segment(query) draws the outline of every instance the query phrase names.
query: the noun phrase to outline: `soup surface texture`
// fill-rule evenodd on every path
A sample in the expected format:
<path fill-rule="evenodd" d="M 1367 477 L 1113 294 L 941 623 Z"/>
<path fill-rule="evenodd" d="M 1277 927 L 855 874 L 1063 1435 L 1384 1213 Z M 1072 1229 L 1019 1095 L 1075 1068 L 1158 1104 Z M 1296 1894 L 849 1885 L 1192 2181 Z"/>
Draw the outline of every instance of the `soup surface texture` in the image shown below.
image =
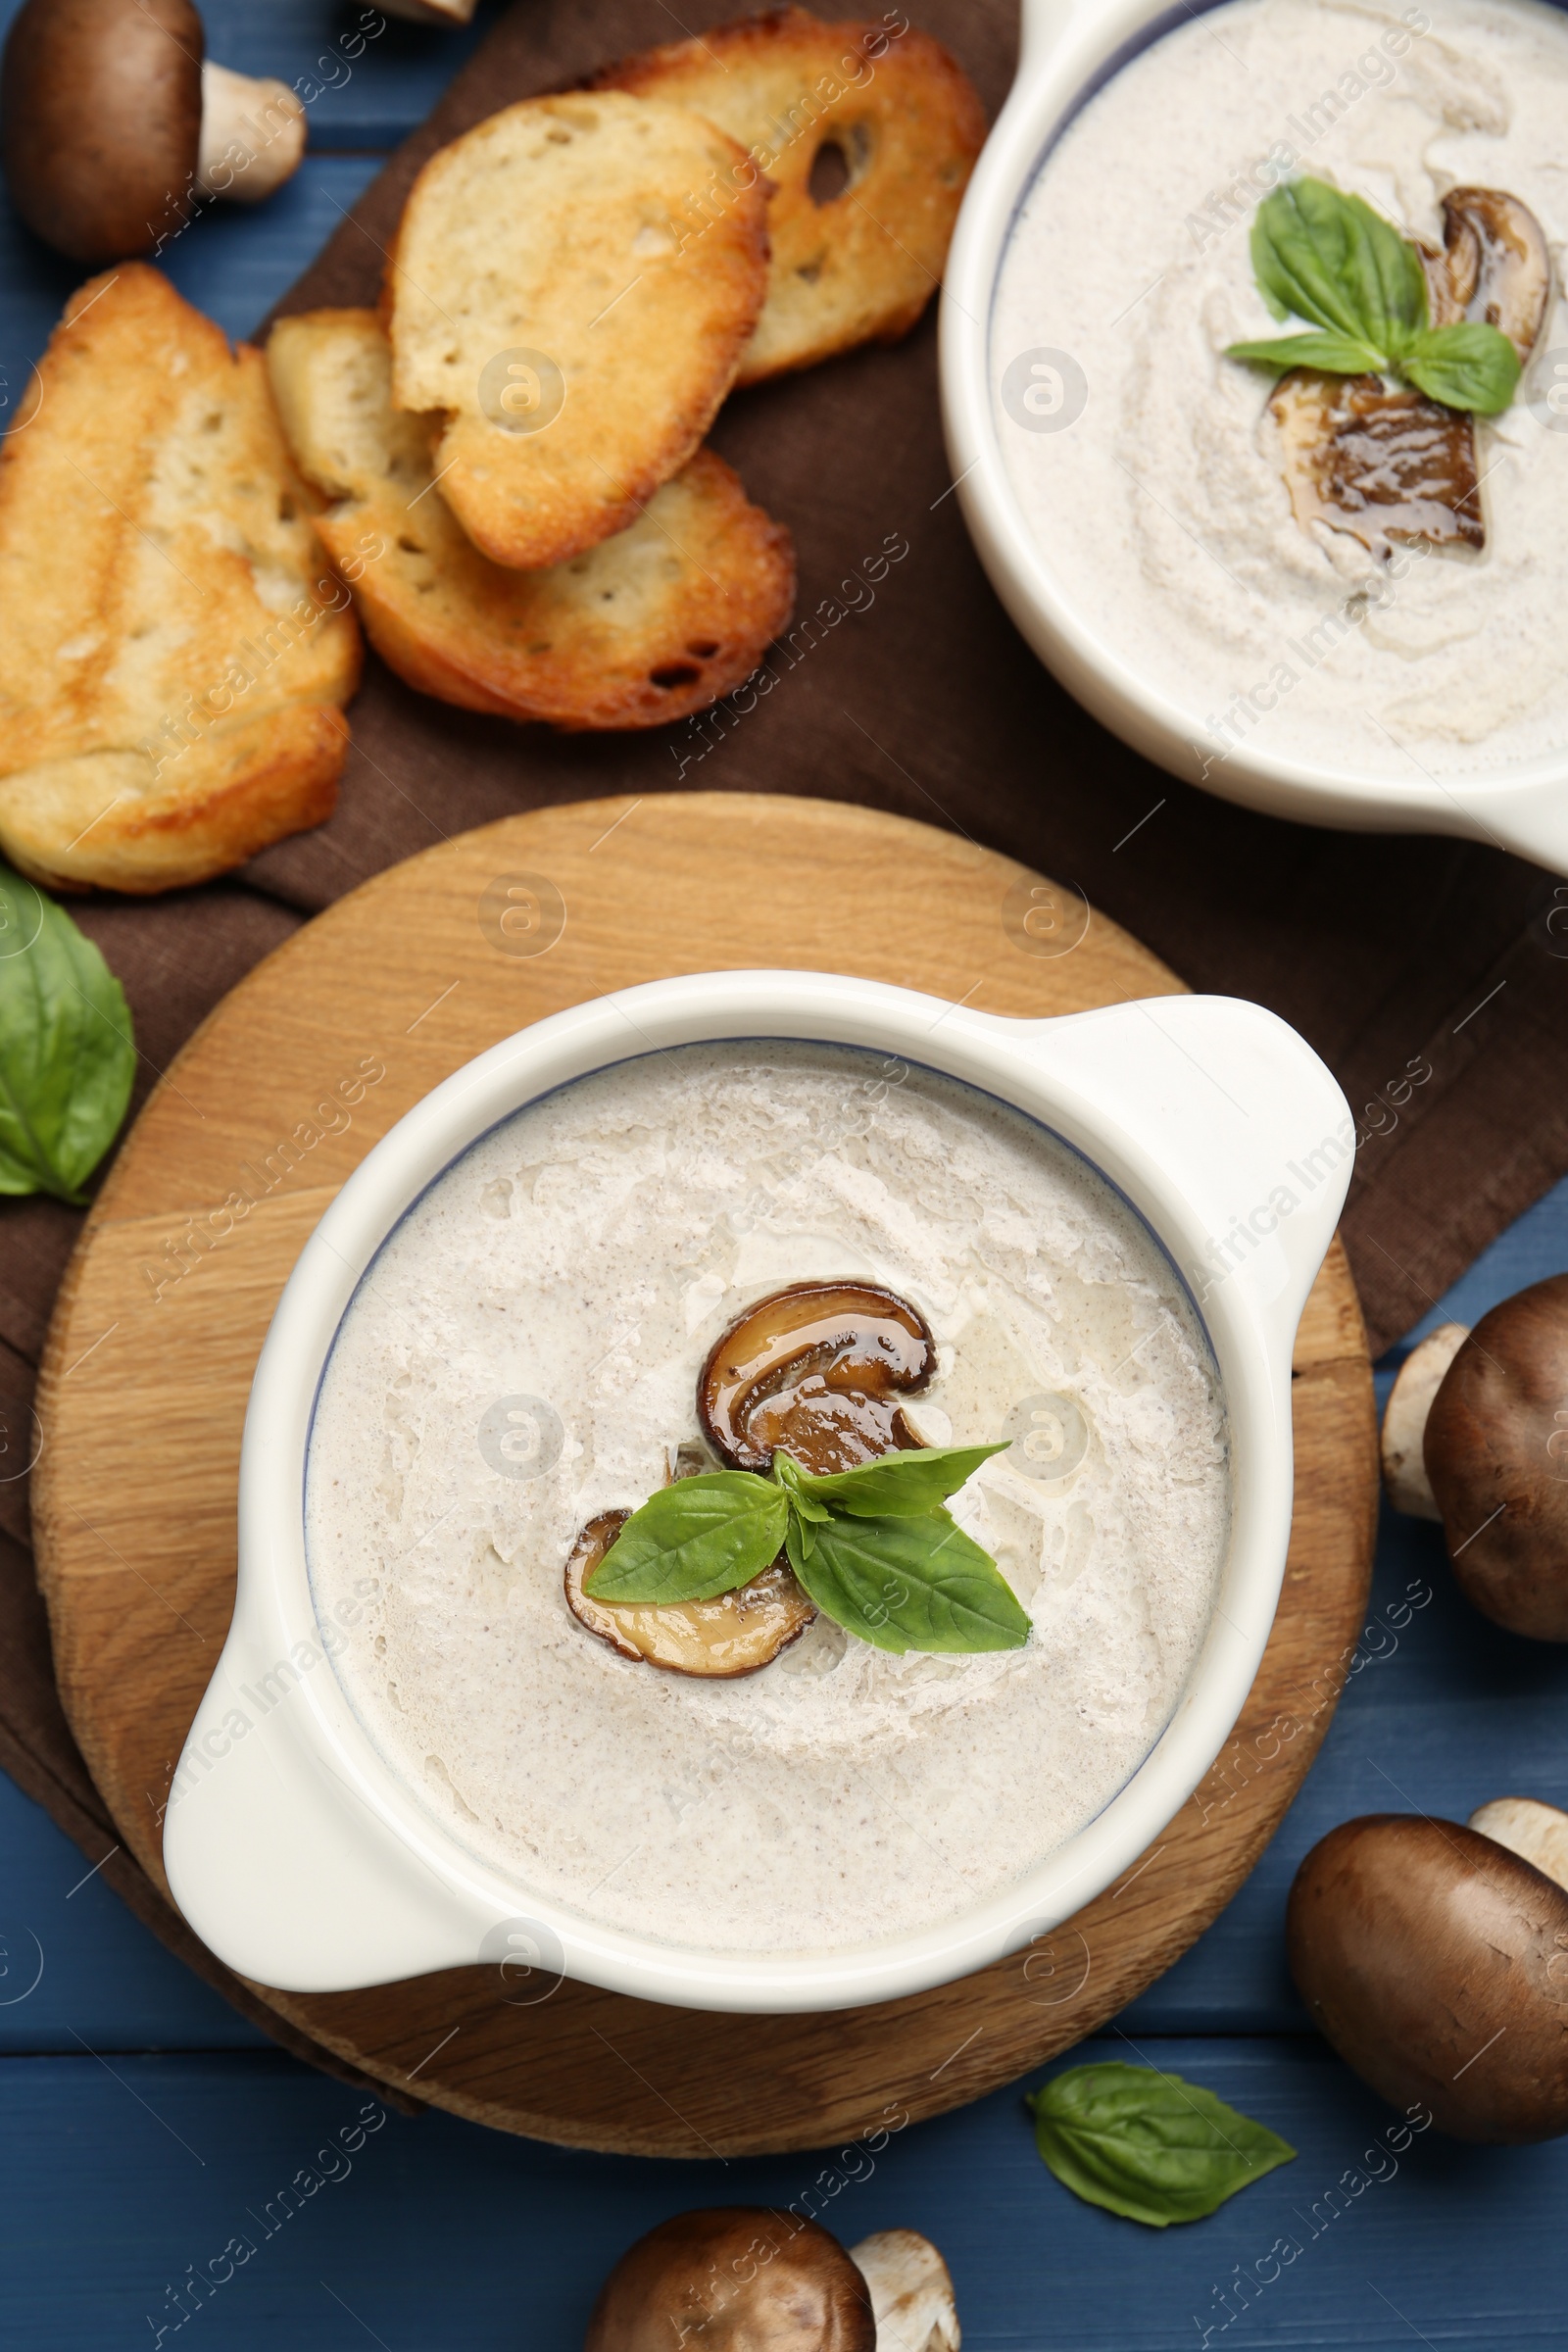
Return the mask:
<path fill-rule="evenodd" d="M 837 1949 L 940 1922 L 1000 1891 L 1095 1815 L 1135 1769 L 1167 1722 L 1202 1642 L 1227 1545 L 1230 1506 L 1226 1423 L 1216 1371 L 1185 1292 L 1143 1223 L 1076 1154 L 1021 1114 L 949 1078 L 849 1049 L 769 1043 L 691 1047 L 614 1065 L 528 1105 L 455 1161 L 394 1231 L 360 1286 L 335 1340 L 316 1411 L 306 1484 L 307 1547 L 318 1607 L 371 1593 L 335 1669 L 380 1754 L 457 1839 L 531 1893 L 593 1921 L 710 1950 L 791 1954 Z M 927 1443 L 1011 1441 L 954 1500 L 959 1521 L 991 1551 L 1033 1620 L 1025 1648 L 974 1656 L 888 1655 L 819 1617 L 767 1667 L 736 1680 L 700 1680 L 620 1657 L 568 1613 L 562 1575 L 578 1529 L 597 1512 L 641 1505 L 698 1435 L 696 1381 L 713 1340 L 759 1297 L 813 1278 L 869 1281 L 897 1291 L 924 1314 L 938 1347 L 937 1378 L 911 1408 Z"/>

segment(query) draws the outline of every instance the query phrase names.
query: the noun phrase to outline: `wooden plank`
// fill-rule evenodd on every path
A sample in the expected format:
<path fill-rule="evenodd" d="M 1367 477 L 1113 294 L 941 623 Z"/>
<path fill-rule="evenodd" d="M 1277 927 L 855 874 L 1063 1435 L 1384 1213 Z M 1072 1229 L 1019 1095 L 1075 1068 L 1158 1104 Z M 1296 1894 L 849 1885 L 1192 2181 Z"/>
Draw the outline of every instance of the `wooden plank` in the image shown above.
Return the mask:
<path fill-rule="evenodd" d="M 1178 988 L 1174 975 L 1097 912 L 1073 952 L 1045 958 L 1019 949 L 1003 913 L 1022 869 L 956 837 L 851 807 L 733 794 L 553 808 L 462 837 L 374 879 L 293 938 L 225 999 L 155 1093 L 103 1187 L 62 1294 L 39 1396 L 46 1437 L 33 1495 L 38 1553 L 62 1695 L 94 1776 L 137 1858 L 160 1875 L 156 1807 L 227 1624 L 234 1579 L 234 1482 L 245 1392 L 273 1302 L 305 1235 L 336 1186 L 397 1116 L 473 1054 L 542 1013 L 668 972 L 769 964 L 868 973 L 1004 1013 L 1044 1015 Z M 477 2120 L 579 2145 L 680 2154 L 819 2144 L 894 2094 L 923 2114 L 977 2096 L 1096 2028 L 1185 1950 L 1245 1877 L 1279 1822 L 1331 1717 L 1370 1574 L 1375 1484 L 1371 1387 L 1352 1283 L 1336 1248 L 1302 1326 L 1294 1384 L 1298 1499 L 1284 1600 L 1261 1671 L 1228 1755 L 1140 1868 L 1042 1950 L 914 1998 L 826 2019 L 710 2018 L 695 2037 L 690 2015 L 567 1984 L 537 2009 L 514 2007 L 486 1973 L 466 1969 L 358 1994 L 266 1997 L 327 2045 Z M 565 930 L 550 952 L 519 959 L 499 950 L 478 918 L 481 895 L 495 876 L 545 875 L 563 897 Z M 342 1122 L 317 1105 L 354 1096 Z"/>
<path fill-rule="evenodd" d="M 1561 2346 L 1560 2217 L 1568 2190 L 1568 2145 L 1462 2151 L 1426 2134 L 1396 2155 L 1384 2136 L 1395 2120 L 1312 2040 L 1141 2043 L 1142 2059 L 1202 2084 L 1284 2133 L 1299 2155 L 1199 2224 L 1154 2231 L 1079 2203 L 1040 2164 L 1018 2091 L 895 2133 L 877 2150 L 838 2143 L 811 2156 L 636 2165 L 483 2134 L 448 2116 L 388 2120 L 340 2161 L 319 2155 L 361 2113 L 360 2095 L 277 2060 L 115 2059 L 113 2076 L 86 2057 L 0 2064 L 0 2133 L 9 2156 L 5 2210 L 8 2342 L 72 2352 L 157 2341 L 147 2316 L 172 2312 L 167 2289 L 219 2260 L 234 2235 L 256 2248 L 202 2307 L 197 2331 L 165 2337 L 238 2352 L 341 2352 L 377 2340 L 391 2351 L 574 2352 L 601 2277 L 627 2243 L 669 2214 L 701 2203 L 808 2203 L 844 2240 L 902 2224 L 930 2233 L 954 2270 L 966 2351 L 1197 2352 L 1211 2325 L 1210 2352 L 1287 2345 L 1295 2352 L 1404 2352 L 1423 2341 L 1448 2352 Z M 317 2185 L 284 2220 L 279 2192 L 300 2175 Z M 1113 2036 L 1079 2057 L 1134 2058 Z"/>
<path fill-rule="evenodd" d="M 185 1967 L 126 1909 L 92 1864 L 37 1805 L 0 1773 L 0 2053 L 74 2050 L 77 2034 L 94 2048 L 114 2052 L 166 2048 L 256 2050 L 269 2047 L 261 2032 Z M 96 1853 L 100 1862 L 114 1841 L 107 1836 Z"/>

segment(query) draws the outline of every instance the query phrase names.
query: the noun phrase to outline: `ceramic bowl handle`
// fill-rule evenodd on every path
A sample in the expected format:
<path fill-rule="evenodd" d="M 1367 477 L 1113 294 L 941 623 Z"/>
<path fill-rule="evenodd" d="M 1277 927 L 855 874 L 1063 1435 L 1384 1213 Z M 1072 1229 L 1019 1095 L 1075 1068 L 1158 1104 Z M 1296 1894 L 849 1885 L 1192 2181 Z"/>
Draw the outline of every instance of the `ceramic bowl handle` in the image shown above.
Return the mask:
<path fill-rule="evenodd" d="M 1234 1285 L 1246 1296 L 1277 1362 L 1287 1364 L 1302 1307 L 1336 1228 L 1354 1163 L 1355 1126 L 1339 1083 L 1311 1048 L 1283 1019 L 1249 1002 L 1217 997 L 1174 995 L 1040 1024 L 1038 1052 L 1054 1075 L 1077 1083 L 1095 1115 L 1121 1130 L 1133 1168 L 1141 1161 L 1174 1185 L 1188 1203 L 1190 1236 L 1180 1265 L 1200 1310 L 1218 1287 Z"/>
<path fill-rule="evenodd" d="M 1469 796 L 1460 791 L 1450 796 L 1462 807 L 1470 820 L 1466 829 L 1475 840 L 1491 840 L 1552 874 L 1568 877 L 1568 786 L 1555 782 Z"/>
<path fill-rule="evenodd" d="M 236 1622 L 179 1761 L 165 1817 L 164 1860 L 175 1904 L 203 1941 L 240 1974 L 293 1991 L 340 1990 L 418 1975 L 479 1959 L 484 1920 L 466 1920 L 451 1891 L 385 1828 L 313 1738 L 296 1665 L 312 1645 L 283 1642 Z"/>

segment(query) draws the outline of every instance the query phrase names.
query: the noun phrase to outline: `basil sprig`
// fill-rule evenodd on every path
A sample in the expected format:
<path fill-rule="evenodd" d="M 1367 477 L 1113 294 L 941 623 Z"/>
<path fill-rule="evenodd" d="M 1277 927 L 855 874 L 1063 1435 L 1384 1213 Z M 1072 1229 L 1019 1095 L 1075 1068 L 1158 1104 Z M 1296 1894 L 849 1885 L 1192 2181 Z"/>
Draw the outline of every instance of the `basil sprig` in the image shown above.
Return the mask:
<path fill-rule="evenodd" d="M 112 1142 L 127 1106 L 136 1061 L 130 1013 L 122 989 L 98 951 L 57 903 L 0 863 L 0 1196 L 44 1192 L 75 1205 L 82 1201 L 81 1187 Z"/>
<path fill-rule="evenodd" d="M 1251 232 L 1251 255 L 1257 285 L 1272 314 L 1282 321 L 1298 318 L 1314 331 L 1230 345 L 1227 356 L 1281 371 L 1303 366 L 1338 374 L 1377 373 L 1402 377 L 1446 407 L 1491 416 L 1508 409 L 1520 381 L 1521 364 L 1511 340 L 1495 326 L 1472 320 L 1433 327 L 1427 279 L 1417 248 L 1361 198 L 1347 195 L 1324 181 L 1306 176 L 1275 189 L 1258 208 Z"/>
<path fill-rule="evenodd" d="M 1154 2069 L 1113 2062 L 1075 2068 L 1055 2076 L 1026 2101 L 1033 2115 L 1038 2152 L 1055 2177 L 1082 2199 L 1156 2229 L 1203 2218 L 1248 2184 L 1295 2158 L 1297 2152 L 1287 2141 L 1198 2085 Z"/>
<path fill-rule="evenodd" d="M 808 1473 L 786 1452 L 774 1453 L 770 1478 L 726 1470 L 675 1481 L 634 1512 L 584 1586 L 594 1598 L 611 1603 L 660 1605 L 711 1598 L 749 1583 L 783 1551 L 808 1596 L 821 1612 L 861 1640 L 890 1652 L 968 1653 L 1023 1646 L 1031 1622 L 990 1556 L 956 1525 L 943 1504 L 987 1458 L 1007 1448 L 1002 1444 L 891 1452 L 844 1473 Z"/>
<path fill-rule="evenodd" d="M 662 1490 L 628 1519 L 614 1544 L 584 1583 L 596 1600 L 656 1605 L 710 1599 L 748 1583 L 769 1565 L 783 1546 L 789 1511 L 783 1489 L 748 1472 L 722 1471 L 679 1480 Z"/>

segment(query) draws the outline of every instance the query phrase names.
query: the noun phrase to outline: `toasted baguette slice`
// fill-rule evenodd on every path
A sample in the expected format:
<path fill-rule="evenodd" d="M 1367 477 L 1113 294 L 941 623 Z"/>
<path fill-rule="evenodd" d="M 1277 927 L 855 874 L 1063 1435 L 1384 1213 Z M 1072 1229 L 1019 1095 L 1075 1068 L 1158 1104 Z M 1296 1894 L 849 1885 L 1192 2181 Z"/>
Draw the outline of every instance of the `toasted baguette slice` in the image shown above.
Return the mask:
<path fill-rule="evenodd" d="M 259 351 L 236 350 L 151 268 L 130 263 L 88 283 L 69 304 L 0 458 L 0 849 L 27 875 L 56 886 L 148 893 L 199 882 L 329 814 L 349 734 L 338 708 L 358 683 L 360 636 L 341 584 L 321 563 L 310 525 L 315 500 L 288 460 Z"/>
<path fill-rule="evenodd" d="M 887 22 L 823 22 L 803 9 L 787 7 L 625 60 L 595 77 L 593 87 L 615 87 L 692 107 L 730 134 L 776 185 L 769 216 L 772 262 L 766 305 L 740 368 L 741 384 L 803 368 L 866 340 L 894 341 L 913 326 L 939 283 L 958 206 L 986 131 L 983 111 L 971 83 L 942 45 L 917 30 L 890 31 Z M 823 150 L 836 150 L 843 186 L 829 201 L 812 200 L 812 169 Z"/>
<path fill-rule="evenodd" d="M 693 456 L 731 382 L 761 307 L 767 280 L 766 189 L 740 147 L 703 119 L 680 107 L 610 92 L 525 101 L 501 111 L 433 157 L 414 183 L 388 269 L 395 407 L 443 419 L 434 459 L 445 498 L 477 548 L 497 564 L 536 569 L 559 563 L 630 526 L 655 490 Z"/>
<path fill-rule="evenodd" d="M 795 590 L 790 535 L 748 501 L 734 471 L 705 449 L 654 495 L 644 514 L 627 530 L 552 569 L 526 573 L 491 564 L 474 549 L 433 486 L 428 420 L 397 414 L 390 404 L 390 351 L 380 322 L 368 310 L 335 310 L 287 318 L 274 328 L 267 350 L 272 385 L 291 449 L 302 471 L 336 503 L 315 527 L 343 577 L 352 582 L 368 637 L 390 665 L 418 689 L 463 707 L 575 729 L 636 729 L 683 717 L 744 681 L 789 617 Z"/>

